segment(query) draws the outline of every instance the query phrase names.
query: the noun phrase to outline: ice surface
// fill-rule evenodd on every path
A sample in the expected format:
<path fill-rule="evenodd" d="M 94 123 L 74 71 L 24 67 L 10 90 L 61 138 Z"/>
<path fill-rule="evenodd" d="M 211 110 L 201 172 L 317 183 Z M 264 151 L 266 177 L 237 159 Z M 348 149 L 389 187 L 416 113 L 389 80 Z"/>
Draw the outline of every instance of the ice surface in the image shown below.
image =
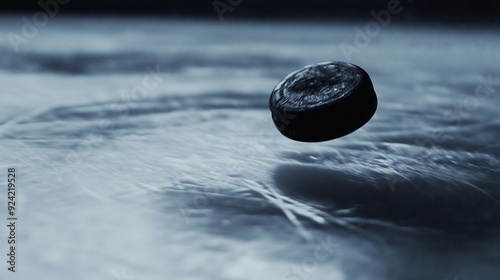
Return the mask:
<path fill-rule="evenodd" d="M 15 55 L 6 36 L 0 36 L 0 105 L 1 170 L 11 165 L 19 169 L 19 272 L 12 274 L 0 266 L 0 279 L 71 279 L 75 280 L 124 279 L 299 279 L 290 273 L 299 272 L 301 279 L 496 279 L 499 274 L 500 182 L 500 121 L 498 117 L 500 78 L 498 63 L 500 40 L 496 29 L 466 30 L 389 26 L 350 59 L 370 73 L 380 102 L 376 116 L 360 130 L 335 141 L 314 144 L 291 141 L 278 133 L 267 110 L 269 93 L 281 78 L 305 65 L 323 61 L 347 60 L 338 45 L 355 36 L 352 23 L 301 24 L 129 19 L 55 18 Z M 133 94 L 132 89 L 143 84 L 147 65 L 155 68 L 158 63 L 161 83 L 144 95 Z M 21 18 L 1 16 L 0 33 L 21 32 Z M 329 255 L 322 255 L 317 246 L 327 246 Z M 5 205 L 5 194 L 1 194 L 0 205 Z"/>

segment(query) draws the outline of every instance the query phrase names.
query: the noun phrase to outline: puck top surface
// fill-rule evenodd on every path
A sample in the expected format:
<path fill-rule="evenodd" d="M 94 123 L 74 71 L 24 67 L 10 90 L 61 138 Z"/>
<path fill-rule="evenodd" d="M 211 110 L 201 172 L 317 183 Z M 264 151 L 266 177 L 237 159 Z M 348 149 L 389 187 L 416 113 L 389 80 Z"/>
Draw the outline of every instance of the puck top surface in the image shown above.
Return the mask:
<path fill-rule="evenodd" d="M 327 62 L 309 66 L 294 72 L 289 75 L 278 84 L 273 91 L 271 97 L 271 101 L 276 107 L 280 107 L 288 111 L 304 111 L 316 107 L 320 107 L 329 104 L 338 100 L 349 94 L 359 85 L 362 78 L 362 72 L 353 64 L 341 62 Z"/>

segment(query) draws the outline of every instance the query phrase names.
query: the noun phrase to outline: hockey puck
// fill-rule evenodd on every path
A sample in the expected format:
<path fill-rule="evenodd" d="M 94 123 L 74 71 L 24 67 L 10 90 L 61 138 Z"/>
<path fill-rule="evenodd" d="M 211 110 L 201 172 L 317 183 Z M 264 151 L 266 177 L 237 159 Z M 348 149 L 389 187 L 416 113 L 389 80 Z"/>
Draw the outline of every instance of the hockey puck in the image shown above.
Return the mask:
<path fill-rule="evenodd" d="M 282 80 L 272 91 L 269 104 L 273 121 L 280 132 L 285 136 L 294 140 L 306 142 L 316 142 L 330 140 L 344 136 L 353 132 L 368 122 L 375 113 L 377 106 L 377 98 L 369 75 L 361 68 L 353 64 L 341 62 L 328 62 L 307 66 L 292 73 Z"/>

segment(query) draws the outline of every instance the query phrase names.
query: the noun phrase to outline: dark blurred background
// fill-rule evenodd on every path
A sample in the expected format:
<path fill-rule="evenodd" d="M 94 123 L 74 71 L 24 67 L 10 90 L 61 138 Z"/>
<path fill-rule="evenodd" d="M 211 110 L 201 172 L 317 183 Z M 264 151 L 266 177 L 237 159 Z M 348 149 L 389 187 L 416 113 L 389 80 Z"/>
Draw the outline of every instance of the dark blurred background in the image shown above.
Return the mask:
<path fill-rule="evenodd" d="M 240 19 L 252 18 L 273 19 L 309 19 L 314 20 L 318 19 L 331 20 L 361 18 L 370 17 L 366 14 L 371 10 L 380 10 L 386 8 L 388 0 L 346 0 L 328 1 L 324 0 L 294 1 L 279 0 L 275 1 L 253 0 L 176 0 L 168 1 L 146 0 L 60 0 L 61 3 L 69 2 L 62 6 L 61 13 L 119 14 L 134 15 L 166 15 L 184 17 L 213 17 L 215 13 L 214 3 L 223 9 L 224 4 L 238 6 L 236 13 L 227 14 L 227 18 Z M 401 0 L 401 5 L 405 6 L 406 12 L 397 20 L 410 21 L 417 20 L 450 21 L 454 22 L 469 21 L 485 21 L 498 20 L 500 16 L 500 2 L 492 0 L 456 0 L 452 1 L 410 0 Z M 2 0 L 0 7 L 1 13 L 40 11 L 39 1 L 27 0 Z M 42 0 L 44 3 L 57 0 Z"/>

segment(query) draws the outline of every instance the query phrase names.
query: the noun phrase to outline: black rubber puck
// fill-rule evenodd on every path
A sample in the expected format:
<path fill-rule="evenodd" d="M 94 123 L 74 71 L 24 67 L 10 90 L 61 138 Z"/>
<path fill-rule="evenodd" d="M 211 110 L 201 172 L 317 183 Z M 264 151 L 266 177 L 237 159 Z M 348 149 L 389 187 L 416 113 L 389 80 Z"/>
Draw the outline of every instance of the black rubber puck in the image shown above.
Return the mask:
<path fill-rule="evenodd" d="M 328 62 L 307 66 L 290 74 L 275 87 L 271 95 L 269 104 L 273 120 L 279 131 L 285 136 L 294 140 L 306 142 L 316 142 L 330 140 L 344 136 L 357 130 L 370 120 L 377 108 L 377 98 L 369 75 L 361 68 L 353 64 L 341 62 Z"/>

